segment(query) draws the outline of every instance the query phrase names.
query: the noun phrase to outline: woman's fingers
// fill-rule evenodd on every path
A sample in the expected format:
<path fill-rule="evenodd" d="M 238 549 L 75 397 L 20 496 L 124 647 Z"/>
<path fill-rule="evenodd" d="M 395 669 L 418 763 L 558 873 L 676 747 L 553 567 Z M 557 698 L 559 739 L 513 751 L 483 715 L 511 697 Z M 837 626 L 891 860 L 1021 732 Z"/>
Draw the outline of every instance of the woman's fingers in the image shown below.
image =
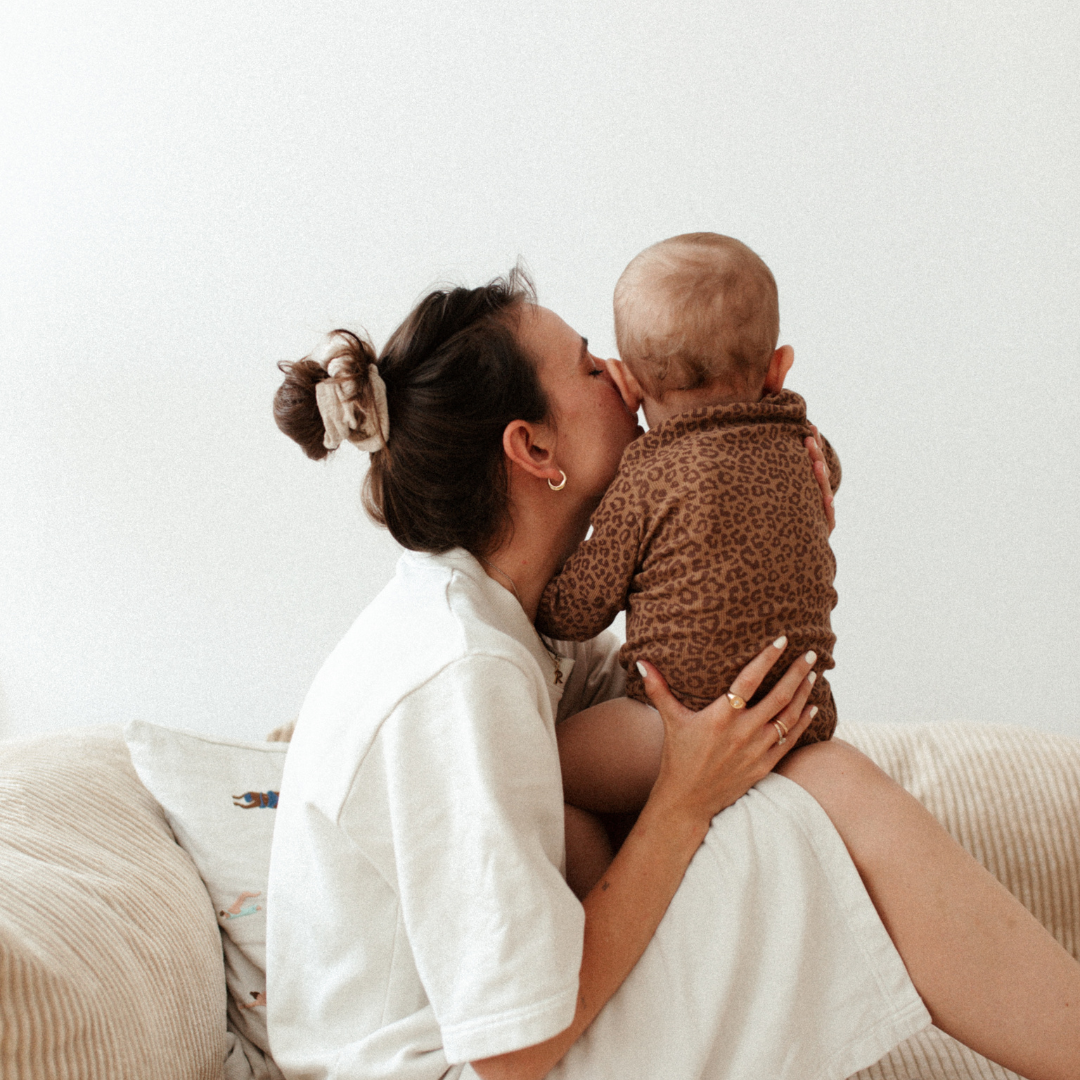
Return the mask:
<path fill-rule="evenodd" d="M 826 481 L 831 481 L 828 469 L 827 460 L 825 457 L 822 444 L 822 439 L 816 425 L 811 424 L 810 428 L 812 432 L 812 447 L 809 441 L 803 441 L 810 452 L 812 460 L 822 463 L 825 467 L 824 473 Z M 831 495 L 831 486 L 829 492 Z"/>
<path fill-rule="evenodd" d="M 834 499 L 828 467 L 821 445 L 820 436 L 816 427 L 811 425 L 813 436 L 805 437 L 804 444 L 810 457 L 815 478 L 820 490 L 830 533 L 835 527 L 835 514 Z"/>
<path fill-rule="evenodd" d="M 779 717 L 788 728 L 801 721 L 800 713 L 816 677 L 812 670 L 818 656 L 812 650 L 795 660 L 765 698 L 749 709 L 747 704 L 787 646 L 786 635 L 776 639 L 742 669 L 732 683 L 728 692 L 703 710 L 712 713 L 714 709 L 720 709 L 729 716 L 746 709 L 745 717 L 754 728 Z M 684 719 L 696 715 L 675 698 L 663 676 L 651 663 L 638 660 L 636 665 L 651 703 L 665 719 Z"/>
<path fill-rule="evenodd" d="M 815 465 L 815 472 L 820 487 L 823 493 L 824 505 L 829 534 L 836 528 L 835 504 L 828 478 L 827 466 L 823 463 Z"/>
<path fill-rule="evenodd" d="M 787 636 L 781 636 L 769 645 L 742 669 L 730 686 L 729 693 L 735 695 L 745 703 L 752 697 L 769 671 L 782 654 L 787 644 Z M 737 702 L 730 703 L 739 709 Z"/>
<path fill-rule="evenodd" d="M 745 708 L 747 702 L 755 693 L 767 674 L 781 656 L 787 645 L 787 636 L 777 638 L 743 668 L 732 682 L 728 692 L 707 708 L 722 704 L 735 711 Z M 675 715 L 690 715 L 691 711 L 684 707 L 672 694 L 665 679 L 651 663 L 638 660 L 635 665 L 643 680 L 647 695 L 659 712 Z M 775 703 L 774 713 L 784 706 L 794 693 L 797 682 L 790 684 L 790 691 L 783 700 Z M 797 660 L 778 686 L 791 679 L 791 673 L 799 666 Z M 801 672 L 799 677 L 805 676 L 807 666 Z M 770 699 L 777 693 L 775 687 Z M 808 663 L 811 668 L 815 658 Z"/>
<path fill-rule="evenodd" d="M 817 660 L 817 653 L 810 651 L 796 659 L 776 684 L 764 698 L 753 707 L 753 711 L 763 722 L 767 722 L 781 713 L 795 700 L 805 684 L 807 696 L 814 680 L 808 678 Z M 792 717 L 798 715 L 798 708 Z"/>
<path fill-rule="evenodd" d="M 806 705 L 814 680 L 814 675 L 812 671 L 800 686 L 795 696 L 788 705 L 764 725 L 766 740 L 775 759 L 772 765 L 793 748 L 818 711 L 817 706 Z"/>
<path fill-rule="evenodd" d="M 637 669 L 643 680 L 645 690 L 652 704 L 664 719 L 690 715 L 691 711 L 681 704 L 671 692 L 666 680 L 652 664 L 638 660 L 636 664 Z"/>

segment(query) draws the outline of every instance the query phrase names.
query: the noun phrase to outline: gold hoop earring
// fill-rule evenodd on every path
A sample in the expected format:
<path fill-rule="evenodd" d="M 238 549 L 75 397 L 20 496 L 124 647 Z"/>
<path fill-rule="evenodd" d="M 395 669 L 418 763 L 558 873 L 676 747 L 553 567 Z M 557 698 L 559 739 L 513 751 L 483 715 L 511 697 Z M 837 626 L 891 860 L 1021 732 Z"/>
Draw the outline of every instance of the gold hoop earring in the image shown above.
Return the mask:
<path fill-rule="evenodd" d="M 561 480 L 559 484 L 555 485 L 549 477 L 548 480 L 548 485 L 551 490 L 557 492 L 562 490 L 566 487 L 567 478 L 566 473 L 559 469 Z"/>

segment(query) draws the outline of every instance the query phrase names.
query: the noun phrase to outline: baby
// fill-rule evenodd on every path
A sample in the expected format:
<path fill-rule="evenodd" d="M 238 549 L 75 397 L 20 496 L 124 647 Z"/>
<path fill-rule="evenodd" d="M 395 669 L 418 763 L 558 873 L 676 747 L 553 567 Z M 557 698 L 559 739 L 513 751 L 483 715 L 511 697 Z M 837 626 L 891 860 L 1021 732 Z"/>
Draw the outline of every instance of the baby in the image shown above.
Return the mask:
<path fill-rule="evenodd" d="M 650 430 L 627 448 L 616 476 L 592 518 L 592 532 L 549 584 L 541 601 L 536 627 L 553 638 L 584 641 L 607 627 L 620 610 L 627 610 L 626 643 L 620 652 L 630 698 L 648 703 L 635 660 L 653 662 L 683 705 L 698 711 L 726 692 L 736 675 L 771 640 L 786 633 L 792 656 L 814 650 L 818 675 L 832 666 L 835 561 L 828 542 L 829 526 L 803 440 L 817 433 L 807 421 L 803 398 L 782 388 L 795 356 L 790 346 L 777 347 L 779 320 L 776 284 L 765 262 L 738 240 L 712 233 L 693 233 L 662 241 L 639 254 L 625 269 L 615 289 L 615 330 L 622 361 L 609 364 L 627 402 L 641 402 Z M 561 724 L 560 745 L 567 802 L 589 811 L 639 810 L 657 774 L 664 731 L 657 713 L 623 702 L 622 706 Z M 827 740 L 836 726 L 836 713 L 827 679 L 818 676 L 808 701 L 819 709 L 799 744 Z M 828 443 L 821 441 L 833 489 L 839 485 L 840 464 Z M 763 698 L 783 673 L 779 665 L 763 683 L 753 701 Z M 575 858 L 568 817 L 568 864 L 571 872 Z"/>

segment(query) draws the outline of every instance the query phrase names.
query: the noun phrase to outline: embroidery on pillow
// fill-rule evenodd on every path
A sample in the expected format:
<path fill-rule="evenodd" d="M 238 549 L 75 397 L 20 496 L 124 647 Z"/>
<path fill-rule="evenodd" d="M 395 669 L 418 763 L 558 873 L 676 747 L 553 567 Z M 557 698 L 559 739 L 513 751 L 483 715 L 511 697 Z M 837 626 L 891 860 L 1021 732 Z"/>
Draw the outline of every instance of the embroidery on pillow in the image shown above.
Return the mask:
<path fill-rule="evenodd" d="M 220 911 L 219 915 L 226 920 L 238 918 L 254 914 L 262 909 L 260 905 L 256 905 L 250 902 L 262 894 L 258 892 L 242 892 L 228 908 Z"/>
<path fill-rule="evenodd" d="M 234 806 L 242 809 L 263 808 L 277 809 L 279 792 L 270 790 L 265 792 L 250 791 L 238 796 L 232 796 Z"/>

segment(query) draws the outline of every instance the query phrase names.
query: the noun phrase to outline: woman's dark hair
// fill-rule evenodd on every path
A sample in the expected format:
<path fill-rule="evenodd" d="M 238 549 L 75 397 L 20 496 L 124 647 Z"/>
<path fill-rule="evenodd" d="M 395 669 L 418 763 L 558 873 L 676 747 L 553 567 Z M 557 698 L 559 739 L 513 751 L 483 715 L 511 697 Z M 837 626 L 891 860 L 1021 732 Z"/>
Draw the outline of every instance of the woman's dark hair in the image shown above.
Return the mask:
<path fill-rule="evenodd" d="M 364 509 L 405 548 L 438 553 L 459 545 L 480 556 L 496 548 L 510 526 L 508 479 L 502 441 L 503 430 L 515 418 L 537 423 L 549 418 L 549 405 L 531 355 L 521 346 L 516 332 L 524 304 L 536 302 L 533 286 L 524 271 L 516 269 L 480 288 L 440 290 L 428 294 L 392 334 L 377 360 L 371 344 L 349 331 L 336 331 L 330 356 L 345 357 L 348 369 L 337 378 L 355 383 L 356 401 L 365 412 L 373 406 L 367 365 L 374 362 L 386 388 L 390 433 L 384 448 L 373 452 L 363 491 Z M 324 445 L 325 428 L 316 403 L 315 385 L 330 377 L 322 364 L 310 358 L 278 365 L 286 377 L 274 398 L 274 416 L 279 428 L 300 444 L 309 457 L 320 460 L 330 453 Z"/>

